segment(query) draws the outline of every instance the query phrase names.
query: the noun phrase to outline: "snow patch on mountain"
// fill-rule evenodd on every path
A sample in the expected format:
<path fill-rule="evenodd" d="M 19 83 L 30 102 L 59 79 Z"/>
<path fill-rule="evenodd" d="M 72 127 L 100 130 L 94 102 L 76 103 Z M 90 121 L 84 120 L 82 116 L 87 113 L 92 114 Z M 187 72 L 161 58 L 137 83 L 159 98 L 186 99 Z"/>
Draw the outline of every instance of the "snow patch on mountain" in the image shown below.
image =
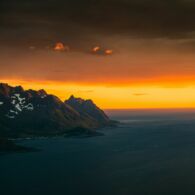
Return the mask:
<path fill-rule="evenodd" d="M 23 107 L 26 108 L 26 109 L 31 111 L 34 110 L 34 107 L 32 103 L 30 103 L 25 106 Z"/>
<path fill-rule="evenodd" d="M 6 117 L 11 118 L 9 119 L 14 119 L 15 117 L 15 116 L 7 114 Z"/>
<path fill-rule="evenodd" d="M 18 114 L 18 112 L 13 110 L 8 111 L 11 113 Z"/>
<path fill-rule="evenodd" d="M 43 99 L 48 96 L 44 95 L 40 97 Z"/>
<path fill-rule="evenodd" d="M 11 96 L 11 103 L 13 106 L 14 107 L 10 110 L 8 112 L 6 115 L 8 118 L 13 119 L 18 115 L 25 110 L 26 111 L 33 111 L 34 109 L 34 107 L 32 103 L 27 103 L 27 102 L 26 98 L 21 96 L 21 94 L 17 93 Z"/>

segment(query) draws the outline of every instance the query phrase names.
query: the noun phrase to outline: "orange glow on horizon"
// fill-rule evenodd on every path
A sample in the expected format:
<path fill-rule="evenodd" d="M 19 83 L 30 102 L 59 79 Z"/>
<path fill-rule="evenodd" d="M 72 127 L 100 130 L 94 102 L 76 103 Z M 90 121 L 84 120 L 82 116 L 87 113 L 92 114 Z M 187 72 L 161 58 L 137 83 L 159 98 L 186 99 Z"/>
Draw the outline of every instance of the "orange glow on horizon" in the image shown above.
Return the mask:
<path fill-rule="evenodd" d="M 15 84 L 20 83 L 18 84 L 34 83 L 34 82 L 45 85 L 54 85 L 52 84 L 61 85 L 69 85 L 90 86 L 96 86 L 117 87 L 158 87 L 162 88 L 166 87 L 167 88 L 182 87 L 186 87 L 195 86 L 195 75 L 190 75 L 184 76 L 186 75 L 182 75 L 174 76 L 176 75 L 172 75 L 168 76 L 157 77 L 145 78 L 128 78 L 130 79 L 124 78 L 116 79 L 101 77 L 96 78 L 96 80 L 88 80 L 86 77 L 86 80 L 81 80 L 77 81 L 77 80 L 73 81 L 69 81 L 53 80 L 37 80 L 39 79 L 34 80 L 29 78 L 30 79 L 12 78 L 4 78 L 0 79 L 0 82 L 11 83 Z"/>
<path fill-rule="evenodd" d="M 104 109 L 128 109 L 133 108 L 137 109 L 146 108 L 195 108 L 195 82 L 191 83 L 187 85 L 179 86 L 172 84 L 171 86 L 163 87 L 165 86 L 144 85 L 142 82 L 142 85 L 121 86 L 113 85 L 107 86 L 100 84 L 87 84 L 71 83 L 48 81 L 43 82 L 39 81 L 33 81 L 13 80 L 1 80 L 1 82 L 4 82 L 14 86 L 18 85 L 22 85 L 26 89 L 34 89 L 36 90 L 44 88 L 49 94 L 53 94 L 59 97 L 63 101 L 73 94 L 77 97 L 81 97 L 85 99 L 91 99 L 99 106 Z"/>

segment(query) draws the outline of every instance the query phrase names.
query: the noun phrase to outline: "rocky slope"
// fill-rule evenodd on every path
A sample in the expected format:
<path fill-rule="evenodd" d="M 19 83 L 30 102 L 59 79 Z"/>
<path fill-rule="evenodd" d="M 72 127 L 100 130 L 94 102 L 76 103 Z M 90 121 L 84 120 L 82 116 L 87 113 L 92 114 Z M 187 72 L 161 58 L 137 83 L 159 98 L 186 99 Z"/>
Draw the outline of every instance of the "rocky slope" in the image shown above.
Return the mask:
<path fill-rule="evenodd" d="M 36 90 L 24 90 L 21 86 L 13 87 L 7 84 L 1 83 L 0 86 L 0 136 L 9 137 L 16 137 L 39 136 L 50 136 L 62 134 L 76 130 L 78 131 L 78 128 L 84 129 L 88 129 L 87 133 L 88 132 L 94 132 L 96 128 L 107 126 L 112 124 L 112 122 L 104 112 L 100 109 L 90 100 L 85 100 L 71 96 L 67 101 L 63 102 L 56 96 L 47 94 L 44 90 L 34 91 Z"/>

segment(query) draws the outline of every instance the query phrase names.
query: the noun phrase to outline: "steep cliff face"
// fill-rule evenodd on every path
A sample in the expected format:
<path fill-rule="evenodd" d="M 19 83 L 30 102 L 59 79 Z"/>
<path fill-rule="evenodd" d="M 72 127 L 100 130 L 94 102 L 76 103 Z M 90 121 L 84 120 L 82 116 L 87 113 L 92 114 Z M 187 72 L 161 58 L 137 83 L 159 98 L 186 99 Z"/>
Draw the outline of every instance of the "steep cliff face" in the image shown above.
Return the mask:
<path fill-rule="evenodd" d="M 73 96 L 72 96 L 67 100 L 64 102 L 69 105 L 73 108 L 84 117 L 88 118 L 99 124 L 101 127 L 101 125 L 105 125 L 109 123 L 110 121 L 110 120 L 106 114 L 105 115 L 104 111 L 99 108 L 94 104 L 92 100 L 85 100 L 80 98 L 76 98 Z"/>
<path fill-rule="evenodd" d="M 67 101 L 63 102 L 56 96 L 47 94 L 44 90 L 34 91 L 36 90 L 25 90 L 20 86 L 16 87 L 12 87 L 7 84 L 2 83 L 0 86 L 0 135 L 3 136 L 18 137 L 31 135 L 35 136 L 44 135 L 56 135 L 65 133 L 78 128 L 79 127 L 85 128 L 93 130 L 97 128 L 105 126 L 110 124 L 110 120 L 101 109 L 100 109 L 90 100 L 84 100 L 80 98 L 74 98 L 72 95 Z"/>

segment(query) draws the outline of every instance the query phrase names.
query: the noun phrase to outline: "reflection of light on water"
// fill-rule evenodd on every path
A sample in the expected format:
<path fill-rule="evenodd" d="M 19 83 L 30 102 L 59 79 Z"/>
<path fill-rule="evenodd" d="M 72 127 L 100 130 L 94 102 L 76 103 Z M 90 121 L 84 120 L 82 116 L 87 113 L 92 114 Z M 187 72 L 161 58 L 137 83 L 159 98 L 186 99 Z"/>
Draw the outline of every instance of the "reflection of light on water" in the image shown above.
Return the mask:
<path fill-rule="evenodd" d="M 173 121 L 173 122 L 178 120 L 176 119 L 123 119 L 121 120 L 117 120 L 121 123 L 119 124 L 126 124 L 141 123 L 155 123 L 164 122 Z"/>
<path fill-rule="evenodd" d="M 145 121 L 147 120 L 143 120 L 129 119 L 124 119 L 119 121 L 121 122 L 119 123 L 126 123 L 124 124 L 128 123 L 132 123 Z"/>

